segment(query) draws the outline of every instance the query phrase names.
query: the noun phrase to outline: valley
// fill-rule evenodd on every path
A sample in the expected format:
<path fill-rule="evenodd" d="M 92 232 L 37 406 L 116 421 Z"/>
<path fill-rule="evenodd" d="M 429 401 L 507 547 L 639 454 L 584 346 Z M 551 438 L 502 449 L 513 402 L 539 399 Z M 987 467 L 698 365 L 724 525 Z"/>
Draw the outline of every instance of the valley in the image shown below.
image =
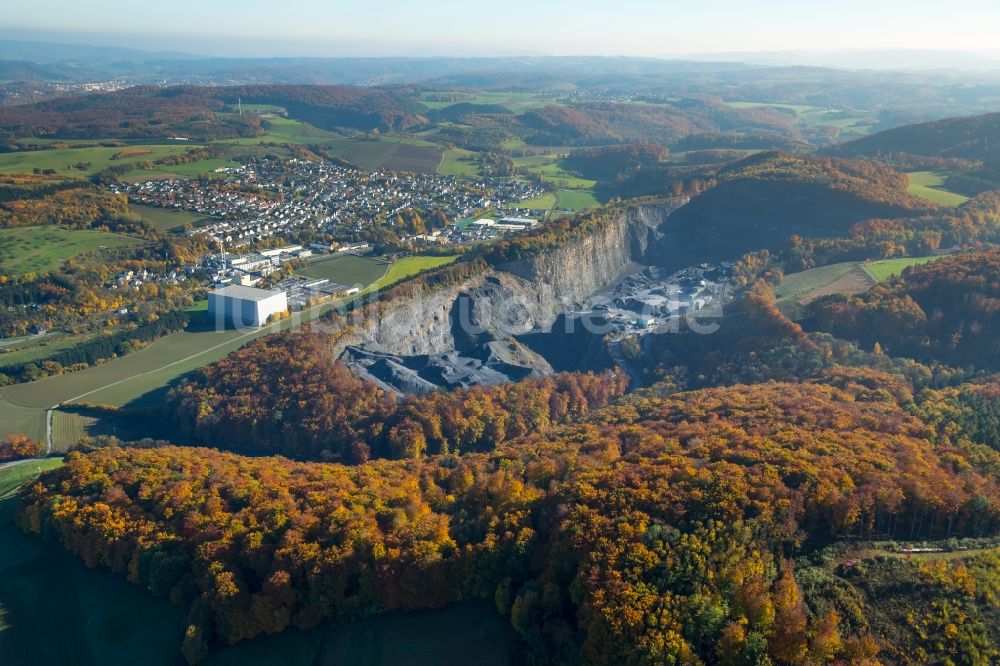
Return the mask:
<path fill-rule="evenodd" d="M 632 57 L 221 58 L 50 45 L 46 51 L 0 41 L 0 543 L 0 662 L 14 664 L 454 664 L 786 666 L 985 666 L 1000 660 L 1000 381 L 1000 177 L 992 147 L 1000 143 L 995 76 L 990 70 L 906 71 Z M 5 48 L 39 62 L 4 59 Z"/>

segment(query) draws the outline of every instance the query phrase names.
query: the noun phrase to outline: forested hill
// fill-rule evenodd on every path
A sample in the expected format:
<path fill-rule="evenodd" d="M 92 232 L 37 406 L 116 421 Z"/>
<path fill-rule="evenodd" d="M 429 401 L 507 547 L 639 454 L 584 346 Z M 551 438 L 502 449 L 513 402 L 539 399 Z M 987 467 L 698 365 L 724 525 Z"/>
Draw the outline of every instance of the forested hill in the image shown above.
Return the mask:
<path fill-rule="evenodd" d="M 325 129 L 344 127 L 362 130 L 403 131 L 427 121 L 421 114 L 426 111 L 408 88 L 394 89 L 362 87 L 312 85 L 255 85 L 212 89 L 218 98 L 230 104 L 235 104 L 238 98 L 246 102 L 277 105 L 285 108 L 291 116 Z"/>
<path fill-rule="evenodd" d="M 876 652 L 890 663 L 941 663 L 954 654 L 984 656 L 983 665 L 999 655 L 982 637 L 995 618 L 996 569 L 988 562 L 939 571 L 867 596 L 876 578 L 834 578 L 823 557 L 805 558 L 813 569 L 798 582 L 786 554 L 805 547 L 808 552 L 845 534 L 916 539 L 993 535 L 1000 525 L 997 452 L 971 444 L 959 428 L 930 439 L 931 426 L 903 409 L 913 397 L 898 381 L 883 375 L 836 373 L 814 383 L 737 386 L 662 397 L 649 392 L 589 415 L 582 422 L 518 438 L 492 452 L 349 466 L 295 463 L 283 458 L 247 458 L 205 449 L 171 447 L 149 450 L 113 447 L 67 457 L 67 464 L 27 489 L 19 516 L 23 528 L 61 542 L 91 566 L 105 566 L 189 609 L 183 649 L 190 662 L 200 661 L 211 644 L 238 641 L 291 627 L 310 628 L 330 617 L 345 621 L 380 610 L 437 607 L 462 598 L 492 599 L 531 648 L 538 663 L 874 664 Z M 933 661 L 911 662 L 906 657 L 918 642 Z M 901 604 L 911 615 L 887 620 L 884 613 Z M 945 627 L 950 612 L 962 613 L 961 626 Z M 917 601 L 926 594 L 948 607 Z"/>
<path fill-rule="evenodd" d="M 839 236 L 847 233 L 857 223 L 874 218 L 890 218 L 918 215 L 933 210 L 935 205 L 907 194 L 905 176 L 886 166 L 868 162 L 804 156 L 772 152 L 759 154 L 720 169 L 708 171 L 685 182 L 661 181 L 656 187 L 661 191 L 689 191 L 696 196 L 667 220 L 669 230 L 653 250 L 668 263 L 682 263 L 685 255 L 724 260 L 758 248 L 779 245 L 793 235 L 808 237 Z"/>
<path fill-rule="evenodd" d="M 419 114 L 423 107 L 411 97 L 387 89 L 334 86 L 292 86 L 261 85 L 257 86 L 222 87 L 179 86 L 164 88 L 141 86 L 114 92 L 59 98 L 38 103 L 0 108 L 0 129 L 11 138 L 33 137 L 76 138 L 110 137 L 119 138 L 160 138 L 178 136 L 201 140 L 257 135 L 261 133 L 259 116 L 252 114 L 237 115 L 232 112 L 236 102 L 268 104 L 284 107 L 292 116 L 324 128 L 347 127 L 365 131 L 378 130 L 403 130 L 425 121 Z"/>
<path fill-rule="evenodd" d="M 590 146 L 610 143 L 654 141 L 672 143 L 689 136 L 703 133 L 764 136 L 770 137 L 769 146 L 800 138 L 794 116 L 771 109 L 735 109 L 722 104 L 693 100 L 685 100 L 674 105 L 595 103 L 577 104 L 571 107 L 551 105 L 525 113 L 521 119 L 527 142 L 537 145 L 561 145 Z"/>
<path fill-rule="evenodd" d="M 942 362 L 959 367 L 971 366 L 1000 372 L 1000 282 L 1000 252 L 994 250 L 989 252 L 962 254 L 907 269 L 901 277 L 876 287 L 867 293 L 853 296 L 836 295 L 818 299 L 809 306 L 807 324 L 811 329 L 829 332 L 841 338 L 857 341 L 868 349 L 877 343 L 891 355 L 911 357 L 926 362 Z"/>
<path fill-rule="evenodd" d="M 995 161 L 1000 144 L 1000 112 L 977 116 L 952 118 L 891 129 L 830 148 L 827 152 L 832 155 L 848 157 L 880 157 L 884 158 L 915 157 L 955 158 L 978 161 Z"/>

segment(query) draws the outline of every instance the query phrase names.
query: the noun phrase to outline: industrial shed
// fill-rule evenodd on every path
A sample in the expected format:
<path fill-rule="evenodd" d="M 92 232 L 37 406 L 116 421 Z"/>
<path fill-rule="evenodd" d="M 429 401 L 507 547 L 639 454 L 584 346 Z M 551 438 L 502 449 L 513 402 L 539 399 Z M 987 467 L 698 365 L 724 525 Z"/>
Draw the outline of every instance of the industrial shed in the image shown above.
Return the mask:
<path fill-rule="evenodd" d="M 208 311 L 216 322 L 228 327 L 259 327 L 264 325 L 272 314 L 284 312 L 289 308 L 285 291 L 273 291 L 238 285 L 231 285 L 208 293 Z"/>

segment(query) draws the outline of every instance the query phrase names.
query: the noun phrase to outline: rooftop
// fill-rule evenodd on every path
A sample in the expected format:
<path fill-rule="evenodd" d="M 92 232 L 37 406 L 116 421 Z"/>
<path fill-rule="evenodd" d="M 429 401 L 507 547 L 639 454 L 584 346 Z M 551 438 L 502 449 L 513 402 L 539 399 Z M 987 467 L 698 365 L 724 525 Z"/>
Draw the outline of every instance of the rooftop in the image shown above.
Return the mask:
<path fill-rule="evenodd" d="M 239 285 L 230 285 L 210 292 L 210 295 L 214 295 L 253 301 L 262 301 L 285 292 L 261 289 Z"/>

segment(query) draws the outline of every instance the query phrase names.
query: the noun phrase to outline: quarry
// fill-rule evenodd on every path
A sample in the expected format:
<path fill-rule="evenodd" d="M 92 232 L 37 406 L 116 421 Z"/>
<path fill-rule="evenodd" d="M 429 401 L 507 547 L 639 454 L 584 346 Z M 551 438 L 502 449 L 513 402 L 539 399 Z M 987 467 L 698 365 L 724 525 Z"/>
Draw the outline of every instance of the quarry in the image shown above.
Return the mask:
<path fill-rule="evenodd" d="M 616 364 L 609 344 L 626 337 L 674 330 L 682 317 L 719 308 L 727 297 L 728 264 L 670 265 L 648 250 L 662 238 L 661 225 L 687 201 L 675 199 L 616 208 L 611 220 L 594 233 L 529 258 L 498 265 L 457 285 L 423 292 L 402 302 L 391 302 L 380 317 L 366 319 L 332 351 L 358 375 L 396 393 L 424 393 L 444 388 L 491 385 L 568 370 L 604 370 Z"/>

